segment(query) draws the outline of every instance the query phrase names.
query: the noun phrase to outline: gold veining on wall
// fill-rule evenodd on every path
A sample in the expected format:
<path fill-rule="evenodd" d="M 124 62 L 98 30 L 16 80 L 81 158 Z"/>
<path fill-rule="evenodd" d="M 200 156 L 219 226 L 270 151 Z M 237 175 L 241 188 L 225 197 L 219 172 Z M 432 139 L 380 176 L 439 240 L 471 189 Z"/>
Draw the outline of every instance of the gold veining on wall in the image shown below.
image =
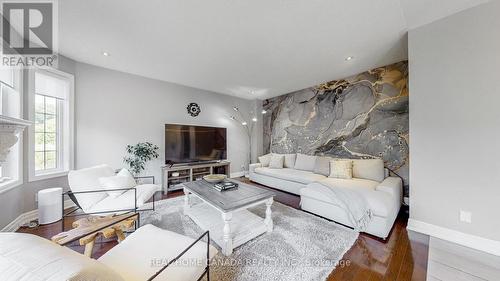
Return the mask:
<path fill-rule="evenodd" d="M 409 157 L 408 140 L 408 99 L 409 95 L 408 84 L 408 63 L 405 61 L 378 68 L 343 79 L 328 82 L 306 89 L 288 94 L 264 101 L 263 106 L 268 113 L 264 118 L 264 150 L 279 153 L 291 153 L 298 152 L 310 154 L 352 158 L 368 158 L 379 157 L 385 160 L 386 166 L 396 171 L 408 182 L 408 161 Z"/>

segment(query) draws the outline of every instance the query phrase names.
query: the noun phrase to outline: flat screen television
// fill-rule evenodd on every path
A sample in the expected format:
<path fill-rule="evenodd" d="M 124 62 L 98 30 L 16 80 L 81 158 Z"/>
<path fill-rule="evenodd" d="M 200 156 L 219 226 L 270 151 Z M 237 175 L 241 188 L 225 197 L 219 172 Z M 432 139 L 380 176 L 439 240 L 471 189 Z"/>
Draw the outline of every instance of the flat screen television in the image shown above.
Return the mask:
<path fill-rule="evenodd" d="M 227 159 L 226 136 L 226 128 L 199 126 L 172 124 L 165 124 L 165 160 L 167 164 L 191 163 L 198 162 L 210 162 Z"/>

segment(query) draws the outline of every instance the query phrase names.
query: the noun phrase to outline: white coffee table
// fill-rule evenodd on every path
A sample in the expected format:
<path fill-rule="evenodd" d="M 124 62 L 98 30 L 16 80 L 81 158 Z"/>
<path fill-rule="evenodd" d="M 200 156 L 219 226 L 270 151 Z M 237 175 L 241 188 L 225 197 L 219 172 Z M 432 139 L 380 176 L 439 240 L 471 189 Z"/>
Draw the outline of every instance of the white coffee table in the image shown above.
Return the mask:
<path fill-rule="evenodd" d="M 184 214 L 189 216 L 194 222 L 204 230 L 210 230 L 210 236 L 222 249 L 222 253 L 227 256 L 231 254 L 235 248 L 266 232 L 272 232 L 273 226 L 271 206 L 273 202 L 274 193 L 270 191 L 240 182 L 235 181 L 240 185 L 236 189 L 220 192 L 214 189 L 211 184 L 203 180 L 184 183 L 185 202 L 184 203 Z M 246 210 L 249 208 L 261 204 L 266 204 L 266 214 L 264 219 Z M 202 203 L 192 205 L 189 197 L 193 195 L 202 200 Z"/>

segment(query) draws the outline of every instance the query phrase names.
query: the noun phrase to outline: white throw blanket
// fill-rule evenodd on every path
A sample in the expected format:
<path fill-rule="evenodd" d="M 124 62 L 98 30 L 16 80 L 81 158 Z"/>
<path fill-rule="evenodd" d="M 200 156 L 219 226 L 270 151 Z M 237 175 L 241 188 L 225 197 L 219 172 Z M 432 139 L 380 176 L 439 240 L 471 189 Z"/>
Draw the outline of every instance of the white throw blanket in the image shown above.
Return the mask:
<path fill-rule="evenodd" d="M 361 192 L 355 189 L 351 188 L 339 187 L 329 183 L 328 181 L 320 181 L 318 186 L 324 187 L 323 193 L 331 199 L 336 205 L 345 210 L 352 225 L 356 231 L 363 231 L 366 229 L 372 218 L 372 211 L 369 206 Z"/>

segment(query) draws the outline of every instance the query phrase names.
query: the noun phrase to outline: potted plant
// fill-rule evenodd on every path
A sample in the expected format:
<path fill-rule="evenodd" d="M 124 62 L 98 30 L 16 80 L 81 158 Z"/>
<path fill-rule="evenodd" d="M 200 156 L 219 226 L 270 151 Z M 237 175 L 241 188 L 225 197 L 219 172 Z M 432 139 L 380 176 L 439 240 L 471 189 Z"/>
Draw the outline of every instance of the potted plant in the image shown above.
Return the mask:
<path fill-rule="evenodd" d="M 128 155 L 124 157 L 124 162 L 129 166 L 129 170 L 135 175 L 133 176 L 138 176 L 145 168 L 146 162 L 150 161 L 159 157 L 158 151 L 159 147 L 149 142 L 142 142 L 135 145 L 126 145 L 126 151 Z"/>

